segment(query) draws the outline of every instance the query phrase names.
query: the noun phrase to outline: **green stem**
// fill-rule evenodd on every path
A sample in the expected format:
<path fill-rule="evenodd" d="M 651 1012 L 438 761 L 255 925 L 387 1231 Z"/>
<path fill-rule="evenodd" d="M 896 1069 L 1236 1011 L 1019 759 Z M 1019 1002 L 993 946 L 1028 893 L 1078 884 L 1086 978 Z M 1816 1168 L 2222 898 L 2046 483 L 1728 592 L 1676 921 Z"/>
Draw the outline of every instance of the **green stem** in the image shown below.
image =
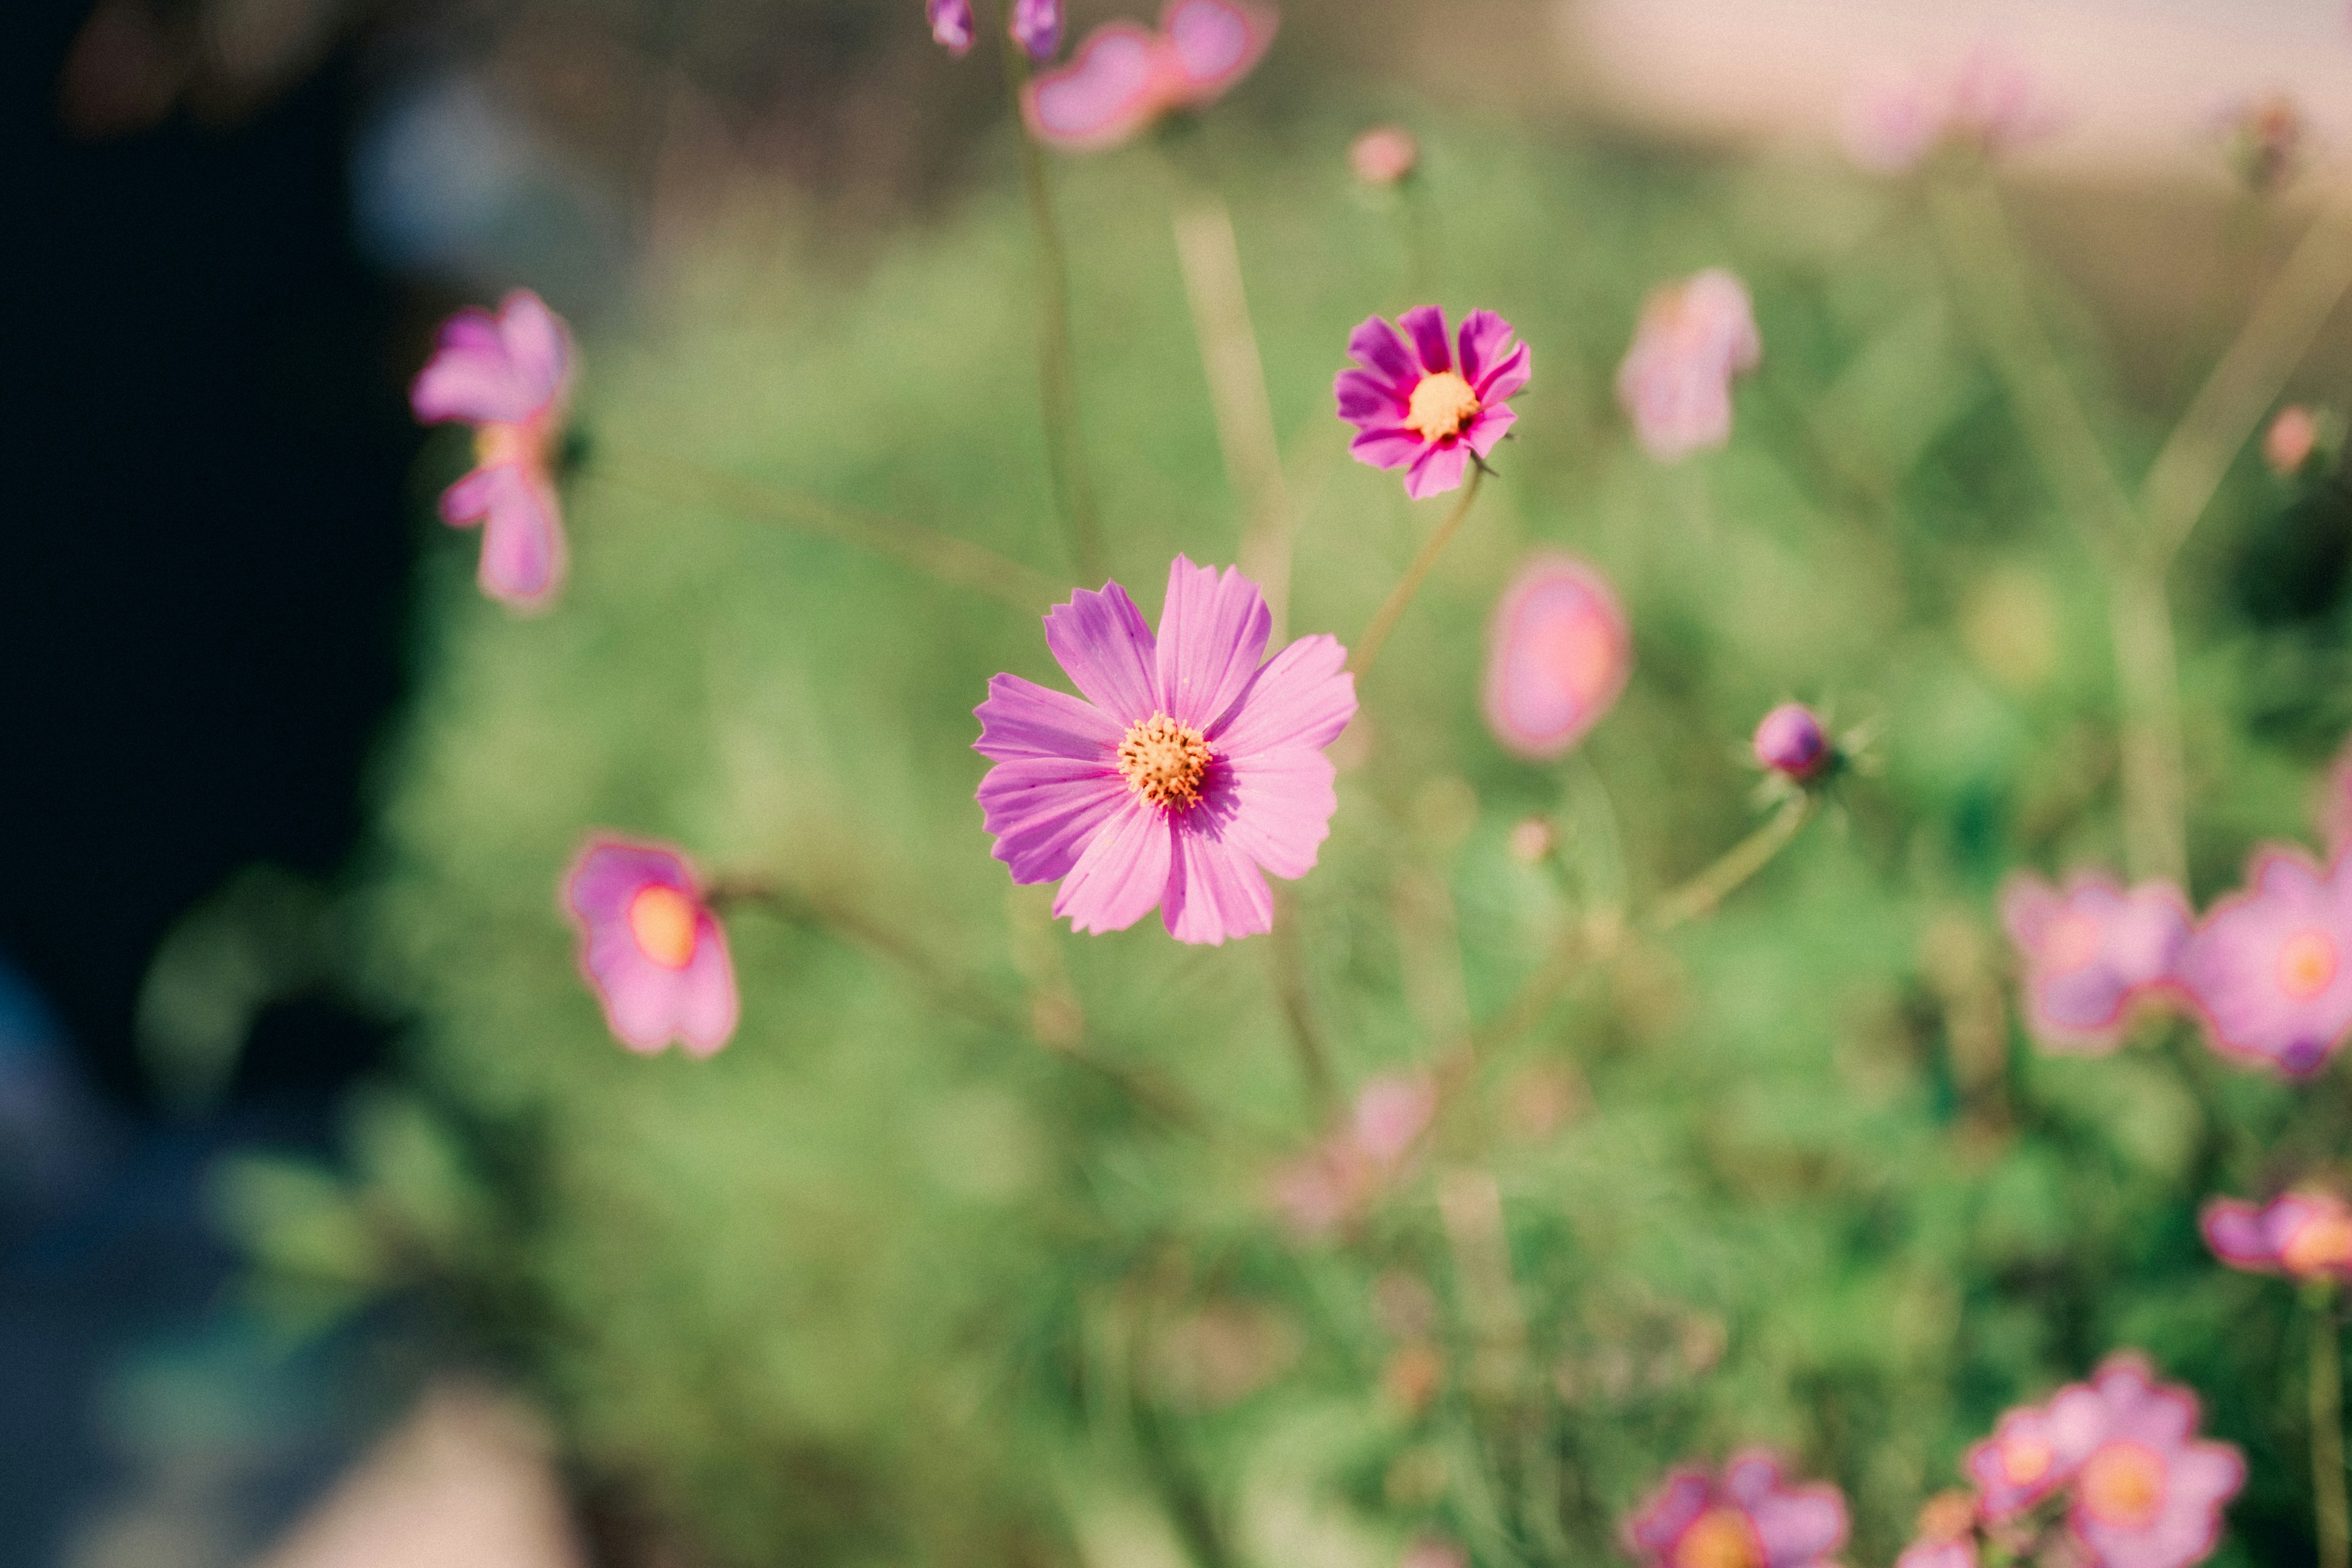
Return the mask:
<path fill-rule="evenodd" d="M 1049 466 L 1074 566 L 1089 584 L 1104 577 L 1104 564 L 1092 491 L 1085 465 L 1070 348 L 1068 274 L 1066 254 L 1054 208 L 1044 150 L 1028 130 L 1021 107 L 1028 73 L 1028 58 L 1020 47 L 999 37 L 998 45 L 1017 129 L 1020 164 L 1034 242 L 1042 405 Z"/>
<path fill-rule="evenodd" d="M 2342 1431 L 2341 1383 L 2337 1325 L 2332 1290 L 2313 1302 L 2310 1376 L 2310 1409 L 2318 1568 L 2347 1568 L 2352 1562 L 2352 1521 L 2348 1521 Z"/>
<path fill-rule="evenodd" d="M 2122 715 L 2121 760 L 2126 860 L 2136 875 L 2185 885 L 2187 869 L 2185 835 L 2186 784 L 2176 652 L 2168 597 L 2160 570 L 2151 562 L 2137 557 L 2118 567 L 2110 584 L 2110 616 Z"/>
<path fill-rule="evenodd" d="M 1368 675 L 1389 637 L 1446 544 L 1461 526 L 1477 495 L 1487 469 L 1482 464 L 1475 466 L 1459 500 L 1420 551 L 1368 625 L 1348 663 L 1360 683 Z"/>
<path fill-rule="evenodd" d="M 1818 796 L 1809 790 L 1790 797 L 1769 819 L 1657 904 L 1644 923 L 1652 935 L 1663 934 L 1693 919 L 1708 913 L 1727 895 L 1769 863 L 1815 813 Z"/>
<path fill-rule="evenodd" d="M 1306 1086 L 1318 1110 L 1328 1116 L 1336 1112 L 1340 1103 L 1336 1077 L 1323 1036 L 1314 1015 L 1305 955 L 1300 939 L 1296 898 L 1288 889 L 1276 892 L 1276 917 L 1271 937 L 1269 958 L 1273 983 Z"/>

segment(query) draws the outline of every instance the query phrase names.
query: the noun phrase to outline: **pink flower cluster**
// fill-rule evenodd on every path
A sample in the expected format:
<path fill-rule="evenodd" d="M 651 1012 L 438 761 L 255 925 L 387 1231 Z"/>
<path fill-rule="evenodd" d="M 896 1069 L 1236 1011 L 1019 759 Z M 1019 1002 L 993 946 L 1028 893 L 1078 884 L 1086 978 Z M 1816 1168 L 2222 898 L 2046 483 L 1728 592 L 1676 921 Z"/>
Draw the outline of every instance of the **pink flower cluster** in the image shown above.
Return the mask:
<path fill-rule="evenodd" d="M 1218 100 L 1254 68 L 1271 44 L 1278 23 L 1275 13 L 1234 0 L 1168 0 L 1156 31 L 1123 19 L 1105 24 L 1084 38 L 1065 66 L 1038 77 L 1024 88 L 1023 107 L 1028 128 L 1041 141 L 1069 151 L 1097 150 L 1123 143 L 1169 113 L 1202 108 Z"/>
<path fill-rule="evenodd" d="M 1647 1568 L 1831 1568 L 1850 1528 L 1844 1497 L 1838 1488 L 1824 1483 L 1790 1485 L 1780 1460 L 1767 1450 L 1750 1449 L 1734 1456 L 1717 1475 L 1692 1466 L 1672 1469 L 1621 1527 L 1625 1552 Z"/>
<path fill-rule="evenodd" d="M 2232 1445 L 2199 1438 L 2200 1402 L 2186 1387 L 2158 1383 L 2147 1360 L 2135 1352 L 2119 1352 L 2105 1361 L 2088 1383 L 2066 1384 L 2042 1405 L 2013 1408 L 1967 1454 L 1962 1468 L 1977 1491 L 1974 1521 L 1937 1519 L 1899 1561 L 1898 1568 L 1976 1568 L 1978 1530 L 2000 1547 L 2003 1560 L 2040 1560 L 2034 1543 L 2045 1529 L 2062 1528 L 2067 1542 L 2094 1568 L 2189 1568 L 2211 1553 L 2220 1537 L 2221 1510 L 2244 1485 L 2247 1467 Z M 2063 1505 L 2063 1524 L 2037 1525 L 2034 1511 L 2053 1501 Z"/>
<path fill-rule="evenodd" d="M 1755 369 L 1760 362 L 1761 343 L 1746 286 L 1731 273 L 1717 267 L 1654 290 L 1643 305 L 1634 338 L 1616 377 L 1617 395 L 1643 448 L 1656 460 L 1668 463 L 1728 443 L 1732 426 L 1731 388 L 1734 378 Z"/>
<path fill-rule="evenodd" d="M 1414 1151 L 1434 1120 L 1438 1107 L 1437 1086 L 1425 1078 L 1389 1074 L 1370 1080 L 1359 1093 L 1349 1120 L 1309 1152 L 1276 1170 L 1270 1192 L 1275 1207 L 1299 1235 L 1315 1239 L 1330 1235 L 1360 1219 L 1408 1167 Z"/>

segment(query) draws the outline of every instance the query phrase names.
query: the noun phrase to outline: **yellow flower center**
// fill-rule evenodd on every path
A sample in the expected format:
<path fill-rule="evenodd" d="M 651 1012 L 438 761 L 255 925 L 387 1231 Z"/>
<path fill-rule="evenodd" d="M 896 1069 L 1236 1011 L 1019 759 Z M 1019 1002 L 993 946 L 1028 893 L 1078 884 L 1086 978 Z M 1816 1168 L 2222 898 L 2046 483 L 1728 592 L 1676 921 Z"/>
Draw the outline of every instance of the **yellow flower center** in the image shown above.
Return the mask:
<path fill-rule="evenodd" d="M 631 900 L 627 913 L 631 933 L 643 952 L 659 965 L 674 970 L 683 970 L 694 955 L 698 911 L 693 901 L 676 889 L 657 884 L 641 889 Z"/>
<path fill-rule="evenodd" d="M 2277 962 L 2277 976 L 2280 986 L 2290 999 L 2300 1002 L 2310 999 L 2326 987 L 2336 974 L 2337 962 L 2336 944 L 2326 932 L 2308 929 L 2291 936 L 2280 948 Z"/>
<path fill-rule="evenodd" d="M 1735 1508 L 1719 1506 L 1706 1510 L 1684 1531 L 1673 1552 L 1673 1568 L 1761 1568 L 1765 1559 L 1754 1529 L 1745 1513 Z"/>
<path fill-rule="evenodd" d="M 2030 1487 L 2039 1482 L 2050 1470 L 2054 1456 L 2049 1444 L 2037 1438 L 2021 1437 L 2008 1441 L 2001 1446 L 1999 1456 L 2002 1476 L 2012 1486 Z"/>
<path fill-rule="evenodd" d="M 1450 371 L 1425 375 L 1412 392 L 1404 425 L 1432 443 L 1458 434 L 1479 414 L 1482 405 L 1467 382 L 1460 374 Z"/>
<path fill-rule="evenodd" d="M 493 423 L 478 426 L 475 434 L 474 445 L 478 467 L 489 467 L 506 464 L 539 465 L 543 458 L 544 437 L 537 425 Z"/>
<path fill-rule="evenodd" d="M 2281 1250 L 2281 1260 L 2290 1273 L 2304 1279 L 2352 1264 L 2352 1215 L 2323 1214 L 2313 1217 L 2295 1229 Z"/>
<path fill-rule="evenodd" d="M 1196 805 L 1212 754 L 1200 731 L 1180 724 L 1164 714 L 1158 713 L 1130 727 L 1117 752 L 1118 769 L 1135 791 L 1154 805 L 1171 811 L 1183 811 Z"/>
<path fill-rule="evenodd" d="M 2143 1529 L 2154 1521 L 2163 1501 L 2167 1477 L 2165 1461 L 2152 1447 L 2126 1438 L 2106 1443 L 2093 1453 L 2081 1471 L 2080 1495 L 2086 1510 L 2100 1522 L 2126 1529 Z"/>

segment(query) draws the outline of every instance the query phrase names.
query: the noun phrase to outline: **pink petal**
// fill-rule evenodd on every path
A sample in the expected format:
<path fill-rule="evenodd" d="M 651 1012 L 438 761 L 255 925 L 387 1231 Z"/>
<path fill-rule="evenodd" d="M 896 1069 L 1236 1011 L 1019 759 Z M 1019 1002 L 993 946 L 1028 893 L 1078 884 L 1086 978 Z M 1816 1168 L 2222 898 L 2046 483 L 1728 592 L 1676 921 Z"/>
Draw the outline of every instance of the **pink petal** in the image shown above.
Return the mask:
<path fill-rule="evenodd" d="M 1124 142 L 1160 111 L 1160 48 L 1156 36 L 1135 23 L 1116 20 L 1097 29 L 1082 42 L 1066 67 L 1037 76 L 1023 91 L 1024 111 L 1032 132 L 1042 141 L 1072 151 L 1100 149 Z"/>
<path fill-rule="evenodd" d="M 1026 757 L 999 763 L 984 778 L 978 792 L 985 830 L 998 839 L 992 855 L 1010 868 L 1014 882 L 1027 885 L 1066 878 L 1112 814 L 1134 797 L 1125 780 L 1106 763 L 1058 757 Z"/>
<path fill-rule="evenodd" d="M 1046 643 L 1059 663 L 1082 693 L 1123 731 L 1150 717 L 1160 707 L 1154 670 L 1156 648 L 1152 633 L 1127 592 L 1114 581 L 1097 592 L 1077 591 L 1067 604 L 1056 606 L 1045 616 Z"/>
<path fill-rule="evenodd" d="M 441 327 L 436 353 L 412 383 L 410 396 L 415 416 L 426 424 L 457 419 L 478 423 L 523 423 L 541 412 L 548 399 L 544 388 L 511 359 L 498 321 L 484 310 L 470 309 L 458 312 Z"/>
<path fill-rule="evenodd" d="M 1475 310 L 1465 316 L 1457 333 L 1460 374 L 1484 399 L 1481 382 L 1495 367 L 1512 336 L 1511 325 L 1492 310 Z"/>
<path fill-rule="evenodd" d="M 1335 380 L 1335 393 L 1340 417 L 1363 427 L 1400 425 L 1410 411 L 1409 396 L 1385 375 L 1366 370 L 1355 369 L 1339 372 Z"/>
<path fill-rule="evenodd" d="M 1429 445 L 1408 470 L 1404 485 L 1409 499 L 1419 500 L 1456 489 L 1462 484 L 1470 456 L 1469 450 L 1459 443 Z"/>
<path fill-rule="evenodd" d="M 1522 756 L 1541 761 L 1565 754 L 1613 707 L 1630 675 L 1632 649 L 1625 616 L 1605 579 L 1583 562 L 1562 553 L 1547 552 L 1535 556 L 1517 573 L 1495 610 L 1490 630 L 1483 698 L 1486 721 L 1502 744 Z"/>
<path fill-rule="evenodd" d="M 1014 0 L 1008 26 L 1009 36 L 1034 60 L 1041 61 L 1051 59 L 1059 48 L 1064 23 L 1062 0 Z"/>
<path fill-rule="evenodd" d="M 1219 725 L 1205 732 L 1207 740 L 1219 755 L 1236 767 L 1245 758 L 1279 748 L 1298 747 L 1319 749 L 1335 739 L 1355 714 L 1357 704 L 1352 675 L 1346 671 L 1346 649 L 1329 636 L 1319 634 L 1294 640 L 1258 670 L 1245 692 Z"/>
<path fill-rule="evenodd" d="M 1337 805 L 1334 764 L 1321 751 L 1303 746 L 1286 746 L 1229 760 L 1199 809 L 1214 812 L 1223 819 L 1222 838 L 1271 874 L 1289 880 L 1301 878 L 1313 868 Z"/>
<path fill-rule="evenodd" d="M 1255 68 L 1271 44 L 1278 22 L 1274 13 L 1228 0 L 1172 0 L 1162 11 L 1159 28 L 1167 44 L 1174 78 L 1173 97 L 1181 104 L 1195 108 L 1216 100 Z"/>
<path fill-rule="evenodd" d="M 536 395 L 538 408 L 544 409 L 556 402 L 566 389 L 572 354 L 568 333 L 562 321 L 530 289 L 509 291 L 501 303 L 498 326 L 509 364 Z"/>
<path fill-rule="evenodd" d="M 1454 368 L 1444 315 L 1441 307 L 1426 306 L 1406 311 L 1398 319 L 1413 345 L 1423 371 L 1432 374 L 1444 372 Z"/>
<path fill-rule="evenodd" d="M 997 762 L 1020 757 L 1074 758 L 1107 763 L 1114 755 L 1125 731 L 1098 709 L 1079 698 L 1007 674 L 991 678 L 988 699 L 974 710 L 983 728 L 974 749 Z"/>
<path fill-rule="evenodd" d="M 1631 1556 L 1654 1557 L 1665 1552 L 1706 1507 L 1713 1489 L 1708 1476 L 1692 1468 L 1680 1467 L 1671 1469 L 1636 1511 L 1626 1518 L 1621 1530 Z"/>
<path fill-rule="evenodd" d="M 1384 469 L 1392 469 L 1409 465 L 1418 459 L 1429 444 L 1418 431 L 1398 426 L 1369 429 L 1355 437 L 1350 447 L 1351 455 L 1359 461 Z"/>
<path fill-rule="evenodd" d="M 1502 403 L 1524 389 L 1531 376 L 1531 350 L 1522 343 L 1512 353 L 1489 368 L 1482 379 L 1473 379 L 1473 392 L 1483 404 L 1490 405 Z"/>
<path fill-rule="evenodd" d="M 477 579 L 486 595 L 524 611 L 541 609 L 552 599 L 563 575 L 566 553 L 555 493 L 541 477 L 519 464 L 499 464 L 471 471 L 443 494 L 440 510 L 452 526 L 468 526 L 479 520 L 486 526 Z"/>
<path fill-rule="evenodd" d="M 584 923 L 599 923 L 621 919 L 634 896 L 648 885 L 670 887 L 699 900 L 698 884 L 681 854 L 666 846 L 641 843 L 601 833 L 589 837 L 562 880 L 564 907 Z"/>
<path fill-rule="evenodd" d="M 1842 1495 L 1834 1487 L 1811 1486 L 1777 1492 L 1748 1506 L 1749 1515 L 1766 1549 L 1768 1568 L 1791 1568 L 1831 1555 L 1843 1544 L 1848 1530 L 1847 1510 Z"/>
<path fill-rule="evenodd" d="M 1175 861 L 1166 883 L 1162 912 L 1165 927 L 1176 940 L 1193 944 L 1221 945 L 1225 940 L 1270 931 L 1274 914 L 1271 890 L 1246 854 L 1192 826 L 1201 814 L 1196 812 L 1178 820 L 1174 831 Z"/>
<path fill-rule="evenodd" d="M 1158 905 L 1169 886 L 1172 851 L 1170 820 L 1161 811 L 1131 794 L 1122 807 L 1110 816 L 1088 843 L 1057 892 L 1053 913 L 1070 918 L 1076 931 L 1112 931 L 1129 927 Z"/>
<path fill-rule="evenodd" d="M 609 1029 L 628 1048 L 649 1055 L 665 1049 L 674 1037 L 678 1006 L 680 972 L 669 971 L 646 955 L 636 945 L 625 921 L 597 930 L 590 939 L 586 963 L 605 1013 Z"/>
<path fill-rule="evenodd" d="M 1363 321 L 1351 332 L 1349 342 L 1349 355 L 1360 365 L 1400 389 L 1400 395 L 1406 395 L 1421 375 L 1421 368 L 1407 344 L 1389 321 L 1376 316 Z"/>
<path fill-rule="evenodd" d="M 738 1026 L 740 1000 L 725 934 L 719 921 L 706 909 L 697 919 L 695 952 L 686 969 L 677 973 L 672 999 L 674 1030 L 690 1055 L 706 1058 L 726 1045 Z"/>
<path fill-rule="evenodd" d="M 935 41 L 959 58 L 971 48 L 974 34 L 973 18 L 970 0 L 927 0 L 927 16 Z"/>
<path fill-rule="evenodd" d="M 1181 724 L 1202 729 L 1222 716 L 1249 683 L 1261 660 L 1271 628 L 1271 615 L 1256 585 L 1233 567 L 1221 574 L 1214 568 L 1196 566 L 1181 554 L 1172 561 L 1157 643 L 1157 689 L 1165 711 Z"/>
<path fill-rule="evenodd" d="M 1516 423 L 1516 415 L 1508 406 L 1497 404 L 1484 408 L 1461 437 L 1462 441 L 1480 458 L 1487 458 Z"/>

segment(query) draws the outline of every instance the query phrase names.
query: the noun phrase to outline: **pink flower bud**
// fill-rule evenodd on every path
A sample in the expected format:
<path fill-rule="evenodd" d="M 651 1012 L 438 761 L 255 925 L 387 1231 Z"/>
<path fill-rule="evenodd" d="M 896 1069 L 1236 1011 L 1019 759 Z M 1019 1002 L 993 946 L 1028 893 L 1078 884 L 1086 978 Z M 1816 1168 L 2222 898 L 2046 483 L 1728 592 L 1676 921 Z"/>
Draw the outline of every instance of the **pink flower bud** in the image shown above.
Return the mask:
<path fill-rule="evenodd" d="M 2263 437 L 2263 450 L 2265 461 L 2279 476 L 2291 478 L 2299 473 L 2309 460 L 2318 440 L 2319 426 L 2317 418 L 2306 405 L 2294 405 L 2279 411 Z"/>
<path fill-rule="evenodd" d="M 1416 171 L 1419 156 L 1418 142 L 1402 126 L 1384 124 L 1369 129 L 1355 139 L 1349 150 L 1349 165 L 1356 178 L 1370 187 L 1390 187 L 1401 184 Z"/>
<path fill-rule="evenodd" d="M 1797 781 L 1808 780 L 1821 771 L 1832 754 L 1829 740 L 1817 716 L 1804 705 L 1792 702 L 1780 705 L 1767 714 L 1753 735 L 1753 752 L 1759 764 Z"/>
<path fill-rule="evenodd" d="M 1528 866 L 1538 865 L 1552 854 L 1557 845 L 1557 835 L 1551 824 L 1544 817 L 1531 816 L 1515 824 L 1508 839 L 1508 851 L 1514 860 Z"/>

